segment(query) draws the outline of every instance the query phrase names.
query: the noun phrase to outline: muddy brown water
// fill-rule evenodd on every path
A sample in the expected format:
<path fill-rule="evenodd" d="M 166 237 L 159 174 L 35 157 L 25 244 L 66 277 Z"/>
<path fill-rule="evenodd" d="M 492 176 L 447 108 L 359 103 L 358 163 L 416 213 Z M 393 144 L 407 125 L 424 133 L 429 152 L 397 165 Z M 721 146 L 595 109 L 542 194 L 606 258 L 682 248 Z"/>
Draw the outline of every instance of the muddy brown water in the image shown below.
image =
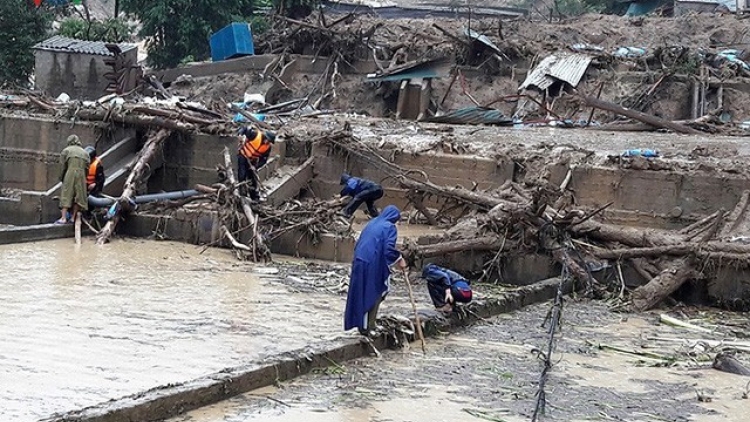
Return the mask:
<path fill-rule="evenodd" d="M 69 238 L 55 241 L 0 246 L 0 304 L 0 419 L 5 422 L 33 421 L 57 412 L 76 409 L 169 383 L 182 382 L 217 371 L 342 335 L 341 318 L 345 296 L 311 292 L 299 293 L 275 281 L 272 269 L 241 264 L 227 251 L 210 249 L 203 254 L 194 246 L 177 243 L 119 239 L 103 247 L 97 247 L 89 238 L 77 249 Z"/>
<path fill-rule="evenodd" d="M 428 339 L 427 354 L 423 356 L 417 343 L 407 350 L 384 353 L 382 358 L 364 358 L 330 367 L 315 374 L 301 377 L 276 387 L 258 390 L 173 418 L 167 422 L 297 421 L 302 422 L 332 421 L 349 422 L 478 422 L 484 420 L 512 422 L 530 421 L 533 412 L 541 364 L 532 349 L 545 347 L 547 336 L 542 324 L 550 304 L 543 304 L 491 319 L 439 339 Z M 720 372 L 683 357 L 671 365 L 634 355 L 599 349 L 596 344 L 604 343 L 629 350 L 668 354 L 677 350 L 671 347 L 649 348 L 646 339 L 652 336 L 679 336 L 685 338 L 700 338 L 698 334 L 658 324 L 658 314 L 626 315 L 611 313 L 601 303 L 568 301 L 563 314 L 563 332 L 559 334 L 546 389 L 547 407 L 543 421 L 577 422 L 589 420 L 710 422 L 746 420 L 750 399 L 743 398 L 749 378 Z"/>

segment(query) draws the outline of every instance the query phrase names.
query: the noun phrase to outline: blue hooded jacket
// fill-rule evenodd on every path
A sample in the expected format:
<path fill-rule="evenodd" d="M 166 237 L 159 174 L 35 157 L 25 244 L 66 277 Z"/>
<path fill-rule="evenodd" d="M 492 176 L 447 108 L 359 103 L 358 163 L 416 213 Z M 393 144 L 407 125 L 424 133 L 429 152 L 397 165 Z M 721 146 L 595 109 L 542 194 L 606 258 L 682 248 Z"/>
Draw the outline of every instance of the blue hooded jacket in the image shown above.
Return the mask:
<path fill-rule="evenodd" d="M 462 282 L 467 284 L 471 284 L 466 278 L 454 271 L 432 264 L 428 264 L 423 268 L 422 277 L 429 282 L 440 285 L 445 288 L 450 288 L 457 283 Z"/>
<path fill-rule="evenodd" d="M 388 289 L 387 282 L 390 275 L 390 268 L 401 256 L 400 252 L 396 249 L 397 231 L 395 224 L 400 218 L 400 211 L 396 206 L 388 205 L 379 216 L 371 220 L 364 228 L 355 246 L 346 306 L 344 318 L 344 329 L 348 330 L 356 327 L 362 329 L 366 328 L 365 315 Z"/>
<path fill-rule="evenodd" d="M 355 177 L 352 176 L 347 173 L 343 173 L 340 180 L 340 184 L 344 186 L 340 193 L 343 196 L 351 196 L 353 197 L 362 192 L 378 186 L 377 184 L 369 180 Z"/>

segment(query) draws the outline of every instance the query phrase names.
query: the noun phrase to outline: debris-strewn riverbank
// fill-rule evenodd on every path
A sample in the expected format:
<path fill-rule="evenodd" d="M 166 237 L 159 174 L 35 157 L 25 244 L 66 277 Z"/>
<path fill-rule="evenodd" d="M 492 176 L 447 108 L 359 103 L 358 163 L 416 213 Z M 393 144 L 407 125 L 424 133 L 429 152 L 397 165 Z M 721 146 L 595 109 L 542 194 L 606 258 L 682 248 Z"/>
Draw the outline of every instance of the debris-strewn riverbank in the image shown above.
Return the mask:
<path fill-rule="evenodd" d="M 530 420 L 535 405 L 541 362 L 538 358 L 539 350 L 546 350 L 546 330 L 542 326 L 548 305 L 535 305 L 524 310 L 495 318 L 439 340 L 429 340 L 427 354 L 423 356 L 416 342 L 409 351 L 387 353 L 383 359 L 363 359 L 345 364 L 332 363 L 329 368 L 270 389 L 260 390 L 175 418 L 171 422 L 214 422 L 240 420 L 288 421 L 351 420 L 428 422 L 437 420 L 474 421 L 484 420 L 518 422 Z M 700 340 L 714 335 L 658 324 L 658 314 L 629 315 L 608 312 L 601 304 L 569 300 L 565 305 L 562 324 L 546 389 L 547 406 L 544 420 L 559 421 L 597 419 L 647 421 L 659 420 L 709 422 L 721 420 L 742 420 L 748 400 L 747 378 L 711 369 L 712 356 L 720 349 L 708 347 Z M 697 319 L 692 321 L 717 332 L 748 336 L 750 328 L 742 314 L 685 309 L 672 315 L 682 318 L 689 315 Z"/>

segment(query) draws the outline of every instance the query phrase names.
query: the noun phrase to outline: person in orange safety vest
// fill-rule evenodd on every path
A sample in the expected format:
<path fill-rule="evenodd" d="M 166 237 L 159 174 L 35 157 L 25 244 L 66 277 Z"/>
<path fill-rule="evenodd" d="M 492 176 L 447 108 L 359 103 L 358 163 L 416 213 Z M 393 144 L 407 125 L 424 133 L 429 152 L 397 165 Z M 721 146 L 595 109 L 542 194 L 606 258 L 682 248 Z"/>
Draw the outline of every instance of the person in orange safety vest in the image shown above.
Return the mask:
<path fill-rule="evenodd" d="M 97 197 L 101 195 L 105 183 L 106 177 L 105 179 L 104 167 L 101 161 L 97 156 L 96 148 L 92 146 L 86 146 L 85 151 L 89 154 L 90 162 L 86 175 L 86 182 L 87 190 L 89 195 Z"/>
<path fill-rule="evenodd" d="M 258 200 L 260 196 L 258 189 L 256 177 L 253 176 L 253 169 L 256 171 L 265 166 L 271 153 L 272 144 L 275 142 L 275 133 L 268 131 L 262 131 L 251 126 L 240 128 L 241 141 L 238 151 L 238 182 L 242 183 L 249 180 L 250 186 L 249 192 L 251 199 Z"/>

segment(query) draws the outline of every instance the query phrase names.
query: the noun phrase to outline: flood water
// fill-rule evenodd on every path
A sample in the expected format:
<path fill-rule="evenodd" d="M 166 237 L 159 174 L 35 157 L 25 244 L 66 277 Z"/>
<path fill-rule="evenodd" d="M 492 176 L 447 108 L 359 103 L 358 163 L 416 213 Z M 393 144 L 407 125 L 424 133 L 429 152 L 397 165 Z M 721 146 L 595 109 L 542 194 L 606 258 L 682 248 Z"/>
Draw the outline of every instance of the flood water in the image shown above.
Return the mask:
<path fill-rule="evenodd" d="M 483 420 L 513 422 L 530 421 L 535 406 L 542 363 L 532 348 L 544 348 L 548 340 L 544 322 L 550 303 L 528 306 L 520 311 L 492 318 L 444 337 L 428 339 L 426 355 L 416 343 L 408 350 L 385 352 L 382 358 L 362 358 L 284 383 L 278 388 L 264 388 L 172 418 L 167 422 L 247 422 L 252 421 L 325 422 L 470 422 Z M 547 409 L 541 421 L 572 422 L 607 420 L 642 422 L 669 421 L 715 422 L 747 420 L 748 399 L 743 397 L 747 390 L 748 378 L 715 370 L 698 356 L 687 356 L 678 344 L 656 346 L 647 340 L 653 336 L 699 338 L 698 334 L 659 324 L 657 314 L 622 315 L 610 312 L 602 303 L 570 301 L 566 303 L 546 387 Z M 598 348 L 601 343 L 637 353 L 644 350 L 676 358 L 671 364 L 637 355 Z"/>
<path fill-rule="evenodd" d="M 223 369 L 341 335 L 342 297 L 311 292 L 295 293 L 272 279 L 263 269 L 240 263 L 227 251 L 210 249 L 203 254 L 194 246 L 177 243 L 119 239 L 103 247 L 96 246 L 89 238 L 77 249 L 70 239 L 56 241 L 0 246 L 0 304 L 0 418 L 3 422 L 34 421 L 56 412 L 76 409 L 169 383 L 182 382 Z"/>

